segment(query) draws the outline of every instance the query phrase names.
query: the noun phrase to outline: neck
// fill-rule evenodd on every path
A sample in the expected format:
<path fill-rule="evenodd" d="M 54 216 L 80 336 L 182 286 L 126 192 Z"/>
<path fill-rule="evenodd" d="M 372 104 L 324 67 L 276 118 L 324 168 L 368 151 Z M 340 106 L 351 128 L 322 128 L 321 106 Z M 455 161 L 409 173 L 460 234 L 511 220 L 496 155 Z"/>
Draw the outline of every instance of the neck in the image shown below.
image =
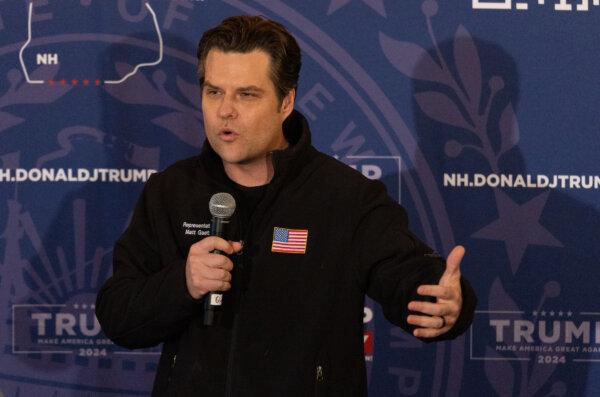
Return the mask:
<path fill-rule="evenodd" d="M 247 187 L 252 187 L 266 185 L 271 181 L 274 175 L 274 169 L 272 161 L 272 154 L 268 153 L 264 158 L 245 164 L 223 162 L 225 172 L 230 179 L 239 185 Z"/>

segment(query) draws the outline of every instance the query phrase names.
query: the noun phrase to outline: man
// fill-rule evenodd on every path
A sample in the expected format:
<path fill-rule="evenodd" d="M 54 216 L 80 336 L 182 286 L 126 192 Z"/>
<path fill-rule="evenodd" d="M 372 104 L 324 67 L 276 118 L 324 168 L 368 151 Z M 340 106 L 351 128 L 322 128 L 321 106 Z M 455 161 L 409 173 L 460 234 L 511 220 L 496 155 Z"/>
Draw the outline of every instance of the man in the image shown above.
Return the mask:
<path fill-rule="evenodd" d="M 300 49 L 290 34 L 279 24 L 259 17 L 231 17 L 203 35 L 198 52 L 206 142 L 200 156 L 181 161 L 148 180 L 129 227 L 114 247 L 114 273 L 99 293 L 95 310 L 106 334 L 118 344 L 134 349 L 164 343 L 152 395 L 217 396 L 357 396 L 366 394 L 362 319 L 365 293 L 381 304 L 386 318 L 424 340 L 448 339 L 463 333 L 471 321 L 476 299 L 467 282 L 461 279 L 459 265 L 465 249 L 456 247 L 445 263 L 409 232 L 404 209 L 387 196 L 382 183 L 368 180 L 354 170 L 312 148 L 306 119 L 293 109 L 300 66 Z M 216 192 L 227 192 L 235 196 L 238 208 L 231 222 L 231 241 L 216 237 L 198 237 L 209 220 L 208 201 Z M 220 324 L 205 327 L 202 322 L 204 297 L 214 291 L 226 291 Z M 276 241 L 294 232 L 299 235 L 296 247 L 281 247 Z"/>

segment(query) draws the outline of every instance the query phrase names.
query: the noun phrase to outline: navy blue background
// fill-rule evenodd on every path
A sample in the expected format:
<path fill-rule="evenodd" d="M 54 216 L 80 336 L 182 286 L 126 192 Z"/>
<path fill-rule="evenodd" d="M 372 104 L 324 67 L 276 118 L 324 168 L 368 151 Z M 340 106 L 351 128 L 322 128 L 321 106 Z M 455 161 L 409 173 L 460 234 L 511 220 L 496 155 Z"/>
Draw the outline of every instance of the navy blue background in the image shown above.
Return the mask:
<path fill-rule="evenodd" d="M 26 71 L 44 84 L 27 84 L 18 54 L 27 39 L 28 1 L 5 1 L 0 4 L 0 169 L 65 168 L 162 169 L 177 160 L 197 153 L 204 138 L 195 63 L 196 44 L 202 32 L 230 14 L 261 14 L 280 21 L 296 36 L 303 50 L 303 67 L 296 105 L 309 118 L 316 147 L 353 165 L 378 164 L 391 194 L 407 208 L 414 232 L 444 255 L 457 243 L 468 249 L 461 269 L 477 291 L 480 302 L 474 328 L 456 341 L 425 345 L 387 323 L 375 303 L 367 302 L 375 316 L 364 328 L 373 332 L 375 345 L 367 360 L 370 395 L 597 395 L 598 353 L 541 354 L 494 352 L 495 340 L 488 319 L 514 316 L 537 323 L 543 310 L 549 321 L 591 321 L 592 339 L 587 345 L 579 339 L 569 345 L 598 347 L 593 332 L 598 315 L 599 193 L 597 189 L 444 186 L 444 174 L 598 175 L 600 79 L 597 48 L 600 7 L 590 2 L 589 11 L 555 11 L 553 1 L 523 0 L 530 8 L 502 10 L 476 10 L 470 0 L 452 2 L 372 0 L 285 1 L 151 0 L 164 43 L 164 57 L 158 65 L 145 67 L 121 84 L 106 84 L 104 80 L 119 79 L 136 64 L 158 59 L 158 35 L 143 1 L 53 0 L 35 2 L 31 42 L 23 52 Z M 143 182 L 18 182 L 0 181 L 0 392 L 4 395 L 149 395 L 158 349 L 131 355 L 113 346 L 102 356 L 87 356 L 74 347 L 72 353 L 21 353 L 16 332 L 34 335 L 37 330 L 20 322 L 21 305 L 64 305 L 73 313 L 90 312 L 97 289 L 110 274 L 112 245 L 127 224 Z M 36 65 L 36 53 L 59 53 L 59 65 Z M 469 129 L 468 118 L 480 117 L 482 128 Z M 484 154 L 474 149 L 486 143 L 492 149 Z M 515 115 L 502 118 L 509 104 Z M 471 100 L 478 102 L 472 110 L 464 106 Z M 448 80 L 440 81 L 442 63 Z M 559 360 L 544 364 L 545 355 Z"/>

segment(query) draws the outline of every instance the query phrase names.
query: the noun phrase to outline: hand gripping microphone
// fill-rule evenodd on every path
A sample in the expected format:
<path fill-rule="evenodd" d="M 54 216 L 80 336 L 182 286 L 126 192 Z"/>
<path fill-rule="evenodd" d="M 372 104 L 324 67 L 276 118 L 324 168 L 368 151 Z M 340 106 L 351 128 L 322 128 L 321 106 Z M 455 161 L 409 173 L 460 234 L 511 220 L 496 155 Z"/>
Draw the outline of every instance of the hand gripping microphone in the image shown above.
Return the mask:
<path fill-rule="evenodd" d="M 209 209 L 212 216 L 211 223 L 211 230 L 210 235 L 226 238 L 227 228 L 229 221 L 235 210 L 236 206 L 235 199 L 229 193 L 214 193 L 209 202 Z M 215 321 L 215 313 L 221 310 L 223 294 L 219 292 L 210 292 L 205 296 L 204 309 L 204 325 L 213 325 Z M 223 254 L 218 250 L 213 250 L 212 253 Z"/>

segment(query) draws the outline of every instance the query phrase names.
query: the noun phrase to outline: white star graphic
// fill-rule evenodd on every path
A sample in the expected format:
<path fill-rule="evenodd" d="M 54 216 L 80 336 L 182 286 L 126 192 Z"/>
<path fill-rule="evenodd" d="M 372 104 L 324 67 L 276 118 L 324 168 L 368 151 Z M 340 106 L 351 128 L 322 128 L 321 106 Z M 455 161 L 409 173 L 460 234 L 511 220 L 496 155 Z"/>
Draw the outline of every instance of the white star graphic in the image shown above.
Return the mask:
<path fill-rule="evenodd" d="M 553 247 L 563 247 L 562 243 L 555 238 L 540 222 L 540 218 L 550 192 L 545 192 L 522 204 L 516 202 L 503 192 L 499 190 L 495 190 L 498 208 L 498 219 L 484 227 L 471 236 L 475 238 L 502 241 L 504 241 L 512 271 L 516 273 L 528 245 L 535 245 Z"/>

